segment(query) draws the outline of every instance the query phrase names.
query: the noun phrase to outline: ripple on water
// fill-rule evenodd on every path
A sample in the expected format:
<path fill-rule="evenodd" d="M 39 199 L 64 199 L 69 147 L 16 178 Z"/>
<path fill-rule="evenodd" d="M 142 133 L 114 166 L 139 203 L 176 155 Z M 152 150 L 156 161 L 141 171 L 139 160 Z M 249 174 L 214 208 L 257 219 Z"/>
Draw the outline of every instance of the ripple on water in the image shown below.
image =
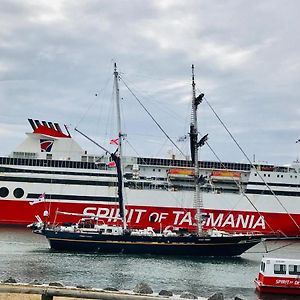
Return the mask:
<path fill-rule="evenodd" d="M 47 242 L 43 236 L 35 235 L 26 229 L 15 227 L 0 227 L 0 274 L 1 280 L 11 276 L 22 282 L 30 282 L 35 279 L 47 283 L 51 281 L 60 281 L 67 285 L 83 285 L 97 288 L 114 287 L 123 290 L 132 290 L 138 282 L 145 281 L 157 292 L 164 289 L 170 290 L 177 294 L 187 291 L 206 297 L 216 292 L 223 292 L 228 299 L 232 298 L 237 294 L 242 294 L 250 300 L 259 299 L 254 292 L 254 285 L 253 281 L 258 274 L 259 264 L 264 251 L 264 246 L 259 244 L 241 257 L 227 259 L 182 257 L 123 255 L 109 254 L 111 255 L 68 253 L 51 251 Z M 300 248 L 300 243 L 290 242 L 272 242 L 267 245 L 269 253 L 264 255 L 272 257 L 282 257 L 299 258 Z M 298 298 L 281 296 L 277 298 L 273 295 L 260 298 L 265 300 L 282 299 L 296 299 Z"/>

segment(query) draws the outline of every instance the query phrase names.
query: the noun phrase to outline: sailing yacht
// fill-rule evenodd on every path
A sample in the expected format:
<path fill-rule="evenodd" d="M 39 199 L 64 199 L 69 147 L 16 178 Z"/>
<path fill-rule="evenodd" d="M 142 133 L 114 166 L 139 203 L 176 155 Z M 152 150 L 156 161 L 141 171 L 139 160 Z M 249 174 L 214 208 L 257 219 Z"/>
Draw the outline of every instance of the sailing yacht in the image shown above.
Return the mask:
<path fill-rule="evenodd" d="M 202 227 L 202 222 L 205 217 L 201 210 L 202 205 L 201 190 L 200 186 L 202 182 L 199 172 L 198 153 L 199 148 L 205 144 L 207 135 L 202 138 L 198 141 L 197 114 L 198 105 L 202 103 L 203 93 L 196 98 L 194 74 L 194 66 L 192 66 L 192 87 L 193 91 L 192 104 L 192 114 L 190 130 L 192 161 L 194 168 L 194 183 L 195 187 L 194 204 L 197 210 L 196 221 L 197 219 L 197 232 L 184 232 L 179 229 L 172 230 L 167 228 L 159 232 L 154 231 L 153 228 L 149 227 L 142 229 L 132 229 L 127 226 L 125 215 L 125 202 L 123 198 L 124 183 L 123 176 L 122 153 L 122 140 L 123 136 L 120 119 L 120 107 L 118 82 L 119 78 L 116 65 L 115 63 L 114 72 L 114 79 L 116 90 L 116 102 L 117 106 L 119 138 L 118 151 L 115 153 L 111 153 L 111 158 L 115 163 L 117 171 L 118 184 L 119 216 L 122 220 L 122 226 L 113 226 L 105 224 L 94 215 L 83 215 L 79 222 L 72 224 L 68 224 L 58 225 L 45 222 L 39 222 L 32 225 L 33 231 L 35 233 L 44 235 L 49 242 L 51 249 L 71 251 L 122 253 L 174 255 L 207 256 L 238 256 L 257 244 L 262 241 L 262 235 L 244 234 L 229 234 L 225 232 L 215 231 L 204 231 Z M 68 215 L 73 214 L 70 212 L 61 212 L 57 211 L 57 214 Z"/>

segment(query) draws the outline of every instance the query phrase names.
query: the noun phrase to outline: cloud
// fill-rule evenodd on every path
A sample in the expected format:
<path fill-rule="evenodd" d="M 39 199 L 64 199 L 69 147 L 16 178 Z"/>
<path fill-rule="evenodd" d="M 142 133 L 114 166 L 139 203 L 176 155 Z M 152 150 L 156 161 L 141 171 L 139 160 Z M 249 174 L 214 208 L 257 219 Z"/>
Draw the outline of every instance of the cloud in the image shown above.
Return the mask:
<path fill-rule="evenodd" d="M 2 123 L 11 125 L 23 132 L 29 117 L 70 124 L 78 124 L 93 136 L 105 139 L 110 133 L 112 126 L 107 124 L 113 119 L 112 79 L 113 62 L 117 61 L 120 74 L 168 133 L 175 138 L 188 132 L 191 85 L 191 64 L 195 64 L 197 92 L 203 92 L 221 118 L 247 150 L 266 160 L 283 163 L 293 160 L 299 153 L 293 142 L 299 138 L 299 99 L 298 78 L 300 41 L 296 37 L 300 22 L 298 16 L 300 5 L 297 1 L 282 2 L 278 0 L 255 1 L 188 1 L 118 1 L 61 1 L 55 0 L 46 2 L 7 0 L 1 0 L 0 23 L 0 98 Z M 131 94 L 121 86 L 125 130 L 142 155 L 168 154 L 168 144 Z M 205 102 L 200 108 L 199 124 L 202 131 L 210 133 L 210 140 L 223 159 L 236 161 L 245 159 L 236 152 Z M 15 138 L 0 130 L 0 137 L 6 141 L 0 152 L 9 153 L 15 146 Z M 146 134 L 152 134 L 151 141 L 146 147 Z M 203 149 L 206 158 L 211 158 L 211 154 Z"/>

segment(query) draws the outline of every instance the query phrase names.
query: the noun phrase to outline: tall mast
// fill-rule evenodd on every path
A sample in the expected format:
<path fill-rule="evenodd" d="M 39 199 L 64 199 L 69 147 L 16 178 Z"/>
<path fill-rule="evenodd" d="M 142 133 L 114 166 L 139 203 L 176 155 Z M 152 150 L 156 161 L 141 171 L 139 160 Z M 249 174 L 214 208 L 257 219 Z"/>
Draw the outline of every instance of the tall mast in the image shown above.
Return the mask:
<path fill-rule="evenodd" d="M 123 224 L 123 228 L 126 229 L 127 228 L 126 219 L 125 204 L 123 198 L 124 185 L 123 174 L 123 165 L 122 160 L 123 156 L 122 149 L 122 143 L 123 137 L 121 125 L 120 101 L 119 94 L 119 83 L 118 85 L 119 76 L 117 70 L 117 66 L 115 62 L 114 67 L 114 81 L 116 92 L 116 101 L 117 115 L 118 137 L 118 144 L 119 162 L 118 181 L 119 189 L 118 194 L 119 198 L 120 210 L 120 215 L 122 219 Z"/>
<path fill-rule="evenodd" d="M 196 98 L 195 84 L 194 75 L 194 65 L 192 65 L 192 109 L 191 120 L 190 131 L 191 147 L 192 161 L 194 164 L 194 170 L 195 174 L 194 180 L 195 184 L 194 201 L 194 206 L 196 210 L 197 231 L 200 236 L 202 233 L 202 224 L 201 209 L 203 206 L 202 194 L 200 193 L 199 178 L 199 168 L 198 149 L 199 145 L 198 144 L 198 137 L 197 114 L 197 107 L 201 102 L 204 95 L 202 94 Z"/>

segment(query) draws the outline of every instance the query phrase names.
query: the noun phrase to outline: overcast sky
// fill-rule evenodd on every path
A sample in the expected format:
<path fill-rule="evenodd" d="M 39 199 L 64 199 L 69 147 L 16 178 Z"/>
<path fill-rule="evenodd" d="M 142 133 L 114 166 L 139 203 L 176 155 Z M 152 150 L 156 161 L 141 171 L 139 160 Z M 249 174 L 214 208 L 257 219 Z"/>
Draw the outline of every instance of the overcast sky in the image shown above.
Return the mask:
<path fill-rule="evenodd" d="M 206 98 L 250 158 L 271 163 L 286 164 L 300 157 L 300 143 L 295 143 L 300 137 L 300 40 L 298 35 L 300 26 L 300 1 L 294 0 L 240 0 L 224 1 L 210 0 L 184 1 L 180 0 L 76 1 L 31 1 L 0 0 L 0 134 L 1 140 L 0 153 L 7 155 L 17 147 L 25 137 L 24 133 L 31 131 L 27 118 L 58 122 L 69 125 L 70 130 L 76 126 L 104 145 L 109 145 L 109 139 L 115 136 L 113 124 L 115 108 L 112 97 L 113 81 L 113 61 L 117 62 L 119 71 L 124 81 L 144 104 L 174 141 L 188 132 L 190 114 L 191 86 L 191 64 L 195 64 L 197 90 L 205 93 Z M 124 130 L 127 135 L 126 154 L 169 157 L 172 152 L 179 158 L 179 153 L 166 139 L 120 81 L 120 87 Z M 199 108 L 199 131 L 203 134 L 209 133 L 209 143 L 223 161 L 247 161 L 204 101 Z M 88 152 L 102 152 L 76 134 L 76 132 L 72 135 Z M 201 160 L 217 160 L 206 145 L 201 152 Z M 179 147 L 188 155 L 188 143 L 178 143 Z"/>

